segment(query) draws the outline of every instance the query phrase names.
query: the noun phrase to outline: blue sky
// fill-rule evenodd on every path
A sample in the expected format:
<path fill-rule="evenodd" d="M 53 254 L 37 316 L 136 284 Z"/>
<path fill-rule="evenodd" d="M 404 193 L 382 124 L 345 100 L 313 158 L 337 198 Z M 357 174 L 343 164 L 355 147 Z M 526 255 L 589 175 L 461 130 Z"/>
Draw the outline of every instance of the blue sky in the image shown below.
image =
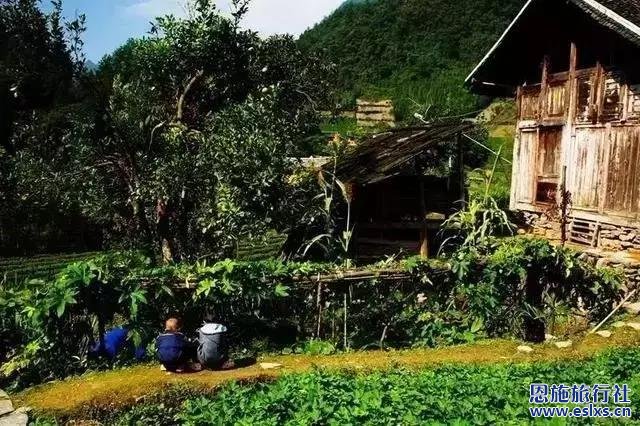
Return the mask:
<path fill-rule="evenodd" d="M 171 13 L 179 15 L 186 15 L 187 0 L 63 0 L 65 16 L 72 17 L 77 13 L 87 14 L 87 23 L 88 29 L 84 37 L 86 58 L 96 62 L 130 38 L 145 35 L 148 31 L 153 17 Z M 252 0 L 249 12 L 245 19 L 244 26 L 255 30 L 265 35 L 280 33 L 289 33 L 297 35 L 329 14 L 341 4 L 344 0 Z M 217 0 L 219 8 L 224 12 L 230 11 L 228 0 Z M 48 5 L 48 0 L 43 0 L 46 9 Z"/>

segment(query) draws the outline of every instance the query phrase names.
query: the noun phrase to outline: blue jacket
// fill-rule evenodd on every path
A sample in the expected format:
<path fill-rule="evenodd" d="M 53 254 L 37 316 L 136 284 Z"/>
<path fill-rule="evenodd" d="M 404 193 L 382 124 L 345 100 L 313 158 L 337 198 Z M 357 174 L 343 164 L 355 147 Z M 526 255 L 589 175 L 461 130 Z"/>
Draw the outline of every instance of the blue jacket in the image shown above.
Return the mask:
<path fill-rule="evenodd" d="M 99 356 L 105 356 L 113 360 L 119 353 L 125 349 L 128 342 L 127 340 L 128 334 L 128 329 L 123 327 L 119 327 L 108 331 L 104 335 L 104 346 L 101 346 L 98 341 L 91 349 L 92 352 Z M 135 357 L 138 361 L 144 359 L 146 355 L 146 349 L 143 345 L 139 347 L 135 348 Z"/>
<path fill-rule="evenodd" d="M 166 333 L 159 335 L 156 339 L 156 347 L 158 360 L 163 364 L 170 365 L 179 363 L 184 359 L 187 342 L 186 337 L 181 333 L 177 332 L 175 333 Z"/>
<path fill-rule="evenodd" d="M 104 353 L 110 358 L 115 358 L 118 354 L 124 347 L 127 340 L 128 330 L 124 328 L 115 328 L 105 333 L 104 338 Z"/>

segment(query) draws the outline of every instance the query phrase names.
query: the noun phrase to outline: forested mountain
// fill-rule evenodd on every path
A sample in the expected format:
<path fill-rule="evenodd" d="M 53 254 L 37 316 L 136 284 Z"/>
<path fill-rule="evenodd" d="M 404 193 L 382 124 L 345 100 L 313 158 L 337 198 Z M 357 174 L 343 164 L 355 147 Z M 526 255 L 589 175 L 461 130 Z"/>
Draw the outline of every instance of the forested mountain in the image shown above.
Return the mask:
<path fill-rule="evenodd" d="M 337 64 L 343 103 L 353 102 L 356 96 L 391 97 L 396 101 L 397 112 L 405 116 L 417 108 L 416 103 L 427 105 L 433 104 L 429 114 L 455 113 L 475 108 L 478 100 L 462 87 L 463 80 L 508 25 L 523 4 L 524 0 L 349 0 L 331 15 L 301 36 L 299 42 L 304 49 L 324 50 L 329 58 Z"/>

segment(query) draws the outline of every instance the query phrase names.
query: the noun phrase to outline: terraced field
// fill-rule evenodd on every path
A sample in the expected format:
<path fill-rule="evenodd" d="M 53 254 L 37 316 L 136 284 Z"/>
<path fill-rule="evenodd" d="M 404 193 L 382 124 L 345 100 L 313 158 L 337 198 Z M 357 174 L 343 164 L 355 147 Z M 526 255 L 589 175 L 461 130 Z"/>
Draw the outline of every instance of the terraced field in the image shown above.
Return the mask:
<path fill-rule="evenodd" d="M 41 255 L 33 257 L 7 258 L 0 258 L 0 282 L 19 282 L 28 279 L 48 279 L 52 278 L 69 264 L 78 261 L 86 259 L 94 256 L 100 254 L 99 252 L 87 252 L 83 253 L 76 253 L 49 255 Z"/>

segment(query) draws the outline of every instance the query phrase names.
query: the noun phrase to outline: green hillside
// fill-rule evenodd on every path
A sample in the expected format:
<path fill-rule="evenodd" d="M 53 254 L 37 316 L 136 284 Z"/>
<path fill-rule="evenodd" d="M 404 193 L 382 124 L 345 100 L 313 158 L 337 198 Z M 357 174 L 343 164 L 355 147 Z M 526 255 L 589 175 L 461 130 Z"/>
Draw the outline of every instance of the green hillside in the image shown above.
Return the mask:
<path fill-rule="evenodd" d="M 408 118 L 415 112 L 424 112 L 425 108 L 416 105 L 433 105 L 427 115 L 440 116 L 470 111 L 479 108 L 479 99 L 469 94 L 462 86 L 465 77 L 508 25 L 524 2 L 519 0 L 350 0 L 323 21 L 302 35 L 299 42 L 304 49 L 323 50 L 330 60 L 337 63 L 342 104 L 350 104 L 359 96 L 394 99 L 399 118 Z"/>

